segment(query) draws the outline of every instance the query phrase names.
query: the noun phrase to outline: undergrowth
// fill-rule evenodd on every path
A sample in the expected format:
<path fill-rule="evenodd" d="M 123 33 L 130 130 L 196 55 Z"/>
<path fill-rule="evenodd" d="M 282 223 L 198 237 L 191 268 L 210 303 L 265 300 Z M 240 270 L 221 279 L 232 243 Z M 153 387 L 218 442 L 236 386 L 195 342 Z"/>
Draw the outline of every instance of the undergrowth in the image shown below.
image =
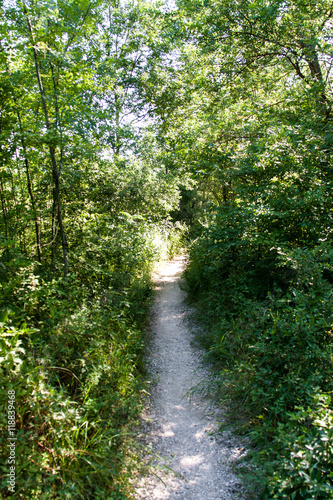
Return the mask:
<path fill-rule="evenodd" d="M 3 499 L 110 499 L 118 500 L 130 498 L 130 479 L 137 466 L 136 446 L 133 440 L 133 430 L 141 408 L 144 367 L 142 359 L 145 320 L 152 292 L 150 274 L 157 260 L 177 251 L 181 244 L 181 229 L 165 223 L 150 224 L 146 221 L 124 214 L 118 221 L 97 236 L 91 228 L 82 246 L 75 249 L 78 273 L 73 273 L 65 280 L 52 278 L 36 263 L 13 252 L 8 241 L 4 254 L 8 264 L 2 269 L 0 334 L 1 418 L 1 475 L 0 490 Z M 11 449 L 7 444 L 15 442 L 15 490 L 9 490 Z M 14 416 L 14 429 L 8 427 L 8 420 Z M 107 221 L 100 221 L 99 227 L 107 225 Z M 15 436 L 15 441 L 7 439 Z"/>
<path fill-rule="evenodd" d="M 251 232 L 249 212 L 236 207 L 215 218 L 190 248 L 189 264 L 185 274 L 189 296 L 197 310 L 197 317 L 205 326 L 205 332 L 199 334 L 217 373 L 215 384 L 210 384 L 209 391 L 220 401 L 227 404 L 229 417 L 240 433 L 250 436 L 253 448 L 252 454 L 258 466 L 246 469 L 252 483 L 257 485 L 252 498 L 310 499 L 333 498 L 332 398 L 333 382 L 333 347 L 332 326 L 333 322 L 332 249 L 328 242 L 322 241 L 315 245 L 292 245 L 287 242 L 280 246 L 262 240 L 260 233 Z"/>

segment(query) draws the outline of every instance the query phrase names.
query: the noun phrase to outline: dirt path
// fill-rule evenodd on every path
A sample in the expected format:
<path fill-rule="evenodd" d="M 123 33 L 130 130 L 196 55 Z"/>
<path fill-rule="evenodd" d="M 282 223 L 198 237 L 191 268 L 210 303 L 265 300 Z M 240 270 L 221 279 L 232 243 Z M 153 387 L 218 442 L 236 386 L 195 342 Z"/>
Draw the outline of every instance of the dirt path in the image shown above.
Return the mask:
<path fill-rule="evenodd" d="M 192 336 L 185 321 L 188 310 L 184 303 L 184 294 L 177 285 L 185 261 L 181 256 L 165 265 L 157 278 L 157 295 L 152 317 L 152 339 L 148 362 L 150 371 L 157 381 L 153 391 L 152 400 L 145 419 L 145 442 L 151 443 L 153 462 L 150 476 L 141 479 L 136 489 L 136 498 L 147 500 L 218 500 L 245 499 L 240 482 L 231 470 L 231 462 L 245 453 L 244 447 L 227 432 L 216 434 L 218 422 L 222 417 L 198 395 L 191 399 L 185 394 L 203 378 L 205 371 L 200 365 L 201 352 L 191 345 Z"/>

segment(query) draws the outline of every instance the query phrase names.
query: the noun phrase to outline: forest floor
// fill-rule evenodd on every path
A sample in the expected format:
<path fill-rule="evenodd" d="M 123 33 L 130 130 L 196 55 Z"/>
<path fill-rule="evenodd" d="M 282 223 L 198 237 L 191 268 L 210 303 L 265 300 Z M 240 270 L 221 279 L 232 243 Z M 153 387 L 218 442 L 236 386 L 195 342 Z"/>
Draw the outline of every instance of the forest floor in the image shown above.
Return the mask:
<path fill-rule="evenodd" d="M 147 357 L 148 370 L 152 378 L 152 393 L 144 415 L 138 438 L 146 444 L 146 455 L 143 459 L 148 465 L 150 472 L 139 480 L 135 488 L 135 495 L 138 500 L 218 500 L 247 499 L 245 489 L 238 477 L 232 471 L 232 464 L 246 454 L 246 446 L 229 431 L 219 431 L 223 417 L 223 412 L 203 396 L 203 391 L 199 391 L 200 383 L 209 377 L 209 367 L 203 363 L 203 351 L 193 344 L 194 336 L 189 324 L 190 308 L 184 303 L 185 292 L 180 289 L 179 284 L 185 261 L 185 257 L 177 257 L 172 262 L 167 262 L 155 277 L 155 301 L 151 315 L 150 328 L 151 337 Z M 199 389 L 192 392 L 188 394 L 194 386 Z"/>

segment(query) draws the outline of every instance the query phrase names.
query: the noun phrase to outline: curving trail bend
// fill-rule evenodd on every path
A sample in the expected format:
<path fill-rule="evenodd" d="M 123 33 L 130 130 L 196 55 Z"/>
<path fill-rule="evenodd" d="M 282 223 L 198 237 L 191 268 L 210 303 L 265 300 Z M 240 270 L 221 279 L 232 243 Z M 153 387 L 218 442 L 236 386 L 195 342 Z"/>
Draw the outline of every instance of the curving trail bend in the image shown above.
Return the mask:
<path fill-rule="evenodd" d="M 244 446 L 232 436 L 230 432 L 217 433 L 218 423 L 223 418 L 218 409 L 213 407 L 198 394 L 190 398 L 185 394 L 207 374 L 200 361 L 202 356 L 201 351 L 191 345 L 193 337 L 185 321 L 189 311 L 184 302 L 184 293 L 180 288 L 178 283 L 185 261 L 184 257 L 179 257 L 166 263 L 156 278 L 156 299 L 152 313 L 151 322 L 152 337 L 149 352 L 148 367 L 150 372 L 157 381 L 154 385 L 152 397 L 147 412 L 143 417 L 144 421 L 143 427 L 144 441 L 152 447 L 146 458 L 150 465 L 150 474 L 140 479 L 135 489 L 137 500 L 229 500 L 246 498 L 242 485 L 231 469 L 232 461 L 246 453 Z"/>

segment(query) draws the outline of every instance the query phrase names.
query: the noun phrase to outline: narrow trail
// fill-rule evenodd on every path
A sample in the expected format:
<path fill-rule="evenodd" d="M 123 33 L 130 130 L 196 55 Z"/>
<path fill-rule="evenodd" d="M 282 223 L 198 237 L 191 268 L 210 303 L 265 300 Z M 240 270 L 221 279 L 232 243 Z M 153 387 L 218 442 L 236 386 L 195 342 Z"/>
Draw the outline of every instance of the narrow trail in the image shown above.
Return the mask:
<path fill-rule="evenodd" d="M 189 399 L 187 392 L 199 382 L 206 373 L 200 362 L 202 355 L 201 351 L 191 345 L 193 337 L 185 321 L 189 311 L 184 302 L 184 293 L 179 287 L 178 283 L 184 264 L 184 258 L 179 257 L 165 264 L 156 281 L 156 299 L 152 314 L 151 323 L 152 337 L 148 362 L 149 371 L 157 381 L 154 387 L 151 402 L 144 417 L 143 431 L 146 444 L 151 443 L 152 450 L 150 454 L 151 474 L 147 477 L 141 478 L 136 487 L 136 499 L 141 500 L 220 500 L 245 499 L 244 489 L 231 469 L 232 461 L 246 453 L 244 446 L 233 437 L 230 432 L 217 433 L 218 423 L 223 418 L 217 409 L 213 407 L 198 394 Z"/>

